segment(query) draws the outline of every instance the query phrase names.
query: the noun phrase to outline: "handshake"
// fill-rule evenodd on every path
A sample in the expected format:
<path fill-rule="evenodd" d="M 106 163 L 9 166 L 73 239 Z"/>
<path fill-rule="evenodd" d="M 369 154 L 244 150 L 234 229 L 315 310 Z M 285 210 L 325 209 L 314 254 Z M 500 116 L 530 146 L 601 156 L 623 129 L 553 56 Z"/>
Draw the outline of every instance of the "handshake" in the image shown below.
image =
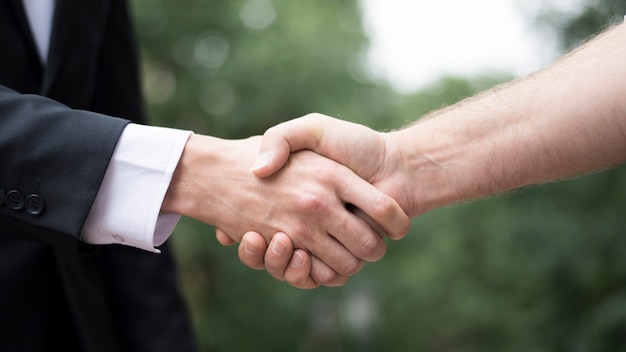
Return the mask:
<path fill-rule="evenodd" d="M 186 146 L 163 204 L 162 210 L 190 216 L 216 226 L 218 241 L 226 246 L 240 241 L 239 258 L 251 268 L 266 268 L 272 276 L 301 288 L 342 284 L 362 267 L 363 261 L 378 261 L 385 253 L 385 238 L 400 239 L 407 233 L 410 219 L 431 209 L 484 197 L 524 186 L 562 179 L 605 169 L 626 162 L 626 106 L 623 87 L 626 77 L 622 56 L 626 51 L 626 27 L 619 24 L 565 56 L 555 64 L 529 76 L 501 85 L 431 114 L 400 130 L 384 133 L 374 131 L 364 126 L 314 114 L 280 124 L 268 130 L 264 136 L 237 141 L 228 141 L 206 136 L 192 135 Z"/>
<path fill-rule="evenodd" d="M 400 158 L 398 140 L 389 135 L 376 132 L 364 126 L 338 120 L 319 114 L 311 114 L 269 129 L 263 138 L 256 137 L 235 141 L 228 141 L 206 136 L 192 135 L 186 146 L 163 205 L 164 210 L 187 215 L 216 226 L 218 241 L 226 246 L 241 241 L 239 253 L 242 261 L 252 268 L 266 268 L 272 276 L 301 288 L 311 288 L 320 285 L 340 285 L 346 282 L 349 276 L 359 271 L 364 261 L 376 261 L 385 254 L 385 237 L 399 239 L 408 232 L 409 216 L 418 214 L 410 200 L 411 184 L 403 184 Z"/>

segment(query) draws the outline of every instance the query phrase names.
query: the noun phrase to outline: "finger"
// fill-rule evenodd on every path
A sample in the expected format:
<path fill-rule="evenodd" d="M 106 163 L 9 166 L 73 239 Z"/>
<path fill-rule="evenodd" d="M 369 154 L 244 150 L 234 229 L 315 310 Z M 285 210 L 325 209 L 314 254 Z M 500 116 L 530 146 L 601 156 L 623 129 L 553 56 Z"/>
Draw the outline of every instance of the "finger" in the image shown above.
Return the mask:
<path fill-rule="evenodd" d="M 326 218 L 330 221 L 325 225 L 329 227 L 331 231 L 342 232 L 343 242 L 338 241 L 332 234 L 312 234 L 308 236 L 305 235 L 301 237 L 313 239 L 311 243 L 299 243 L 297 247 L 307 248 L 311 253 L 315 257 L 336 274 L 344 276 L 349 276 L 358 272 L 363 267 L 363 261 L 360 256 L 366 256 L 356 250 L 351 251 L 349 247 L 357 248 L 363 234 L 369 231 L 365 237 L 374 237 L 381 242 L 384 250 L 384 242 L 361 220 L 341 207 L 340 213 L 344 216 L 339 216 L 335 213 L 329 213 Z M 351 224 L 344 226 L 338 225 L 337 223 L 343 221 Z M 346 227 L 353 227 L 356 225 L 356 230 Z M 342 218 L 345 220 L 332 220 Z M 354 234 L 352 236 L 346 233 Z"/>
<path fill-rule="evenodd" d="M 348 207 L 344 206 L 339 198 L 338 203 L 336 207 L 329 210 L 325 216 L 327 220 L 324 224 L 331 236 L 326 238 L 319 236 L 323 240 L 316 241 L 314 245 L 303 247 L 311 250 L 312 254 L 316 256 L 331 267 L 340 274 L 345 275 L 351 275 L 357 272 L 361 268 L 363 260 L 368 261 L 377 261 L 386 253 L 386 245 L 384 239 L 386 232 L 379 230 L 383 233 L 376 232 L 367 222 L 348 210 Z M 360 262 L 356 268 L 352 258 L 357 258 Z"/>
<path fill-rule="evenodd" d="M 355 206 L 351 204 L 347 204 L 346 207 L 347 210 L 367 223 L 371 227 L 373 231 L 380 235 L 383 239 L 388 236 L 387 231 L 367 214 L 360 209 Z"/>
<path fill-rule="evenodd" d="M 255 232 L 248 232 L 242 237 L 242 241 L 238 249 L 238 254 L 240 261 L 250 268 L 258 270 L 265 268 L 264 259 L 265 253 L 267 248 L 267 244 L 263 236 Z"/>
<path fill-rule="evenodd" d="M 215 233 L 217 241 L 222 245 L 225 246 L 230 246 L 236 243 L 233 239 L 228 236 L 225 232 L 219 229 L 215 229 Z"/>
<path fill-rule="evenodd" d="M 296 249 L 293 253 L 293 255 L 284 273 L 285 282 L 286 281 L 292 286 L 302 289 L 310 289 L 318 287 L 320 285 L 311 278 L 311 269 L 312 263 L 310 255 L 305 251 L 301 249 Z"/>
<path fill-rule="evenodd" d="M 350 204 L 359 209 L 369 217 L 368 222 L 374 221 L 377 225 L 373 229 L 382 229 L 383 233 L 377 232 L 383 236 L 388 236 L 393 239 L 399 239 L 403 237 L 407 234 L 410 227 L 410 219 L 398 203 L 394 199 L 378 190 L 367 182 L 361 179 L 357 180 L 353 177 L 341 177 L 336 180 L 341 184 L 338 188 L 339 196 L 343 201 Z"/>
<path fill-rule="evenodd" d="M 288 159 L 290 153 L 296 151 L 304 149 L 314 149 L 322 137 L 326 120 L 322 114 L 310 114 L 303 117 L 279 124 L 267 130 L 263 136 L 260 149 L 259 154 L 252 168 L 252 172 L 258 177 L 268 177 L 284 166 Z"/>
<path fill-rule="evenodd" d="M 311 256 L 311 273 L 310 275 L 313 281 L 320 285 L 331 287 L 341 286 L 345 284 L 348 280 L 349 276 L 340 275 L 315 256 Z"/>
<path fill-rule="evenodd" d="M 343 201 L 338 194 L 326 196 L 322 198 L 313 194 L 301 194 L 299 202 L 304 209 L 312 209 L 320 220 L 313 228 L 307 225 L 299 226 L 297 230 L 293 229 L 290 234 L 294 239 L 296 247 L 306 249 L 340 275 L 347 276 L 353 275 L 361 269 L 364 260 L 375 261 L 381 258 L 386 250 L 383 234 L 379 235 L 364 221 L 346 209 Z M 355 175 L 347 168 L 341 167 L 344 172 L 334 173 L 330 182 L 334 182 L 333 188 L 352 187 L 352 185 L 338 184 L 335 179 L 349 178 L 355 182 L 367 185 L 369 191 L 377 191 L 370 185 Z M 308 151 L 303 153 L 314 154 Z"/>
<path fill-rule="evenodd" d="M 284 275 L 295 249 L 292 240 L 285 234 L 280 232 L 275 234 L 269 244 L 269 247 L 265 254 L 265 267 L 268 273 L 277 280 L 284 281 L 285 279 Z"/>
<path fill-rule="evenodd" d="M 265 256 L 265 265 L 269 274 L 277 280 L 286 281 L 291 285 L 297 288 L 304 289 L 310 289 L 319 286 L 310 276 L 311 266 L 311 260 L 309 254 L 305 251 L 301 249 L 294 249 L 292 240 L 285 233 L 278 233 L 273 236 Z"/>

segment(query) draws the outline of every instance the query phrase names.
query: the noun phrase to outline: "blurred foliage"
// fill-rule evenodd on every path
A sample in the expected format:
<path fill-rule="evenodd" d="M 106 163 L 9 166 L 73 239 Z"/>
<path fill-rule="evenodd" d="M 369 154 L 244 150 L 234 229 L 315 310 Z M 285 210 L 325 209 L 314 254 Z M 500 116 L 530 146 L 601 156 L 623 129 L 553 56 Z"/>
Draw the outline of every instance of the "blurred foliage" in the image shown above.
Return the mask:
<path fill-rule="evenodd" d="M 192 129 L 197 132 L 232 138 L 239 138 L 261 133 L 276 123 L 312 112 L 320 112 L 335 116 L 368 116 L 368 121 L 372 122 L 383 117 L 389 88 L 369 82 L 361 61 L 361 50 L 367 42 L 361 24 L 357 5 L 355 1 L 320 3 L 312 0 L 295 2 L 262 0 L 209 1 L 180 0 L 175 2 L 156 0 L 135 0 L 135 17 L 143 49 L 145 92 L 151 107 L 151 114 L 155 123 Z"/>
<path fill-rule="evenodd" d="M 173 237 L 181 267 L 183 288 L 189 300 L 199 343 L 207 351 L 626 351 L 626 221 L 622 215 L 626 205 L 626 167 L 620 167 L 610 171 L 563 182 L 539 186 L 472 203 L 436 210 L 414 220 L 410 234 L 400 242 L 388 242 L 387 256 L 378 263 L 369 264 L 344 287 L 300 291 L 270 278 L 268 274 L 250 270 L 238 261 L 235 248 L 219 247 L 210 226 L 183 218 Z M 357 122 L 379 129 L 395 129 L 434 110 L 513 77 L 497 74 L 478 77 L 444 77 L 437 83 L 413 94 L 399 95 L 385 83 L 371 79 L 362 59 L 367 43 L 357 0 L 335 2 L 271 0 L 199 1 L 133 0 L 133 10 L 142 51 L 146 95 L 153 123 L 228 138 L 240 138 L 260 133 L 276 123 L 315 111 Z M 565 14 L 548 9 L 538 15 L 545 27 L 559 36 L 565 50 L 626 14 L 626 1 L 598 0 L 581 5 L 581 12 Z"/>
<path fill-rule="evenodd" d="M 593 35 L 598 33 L 612 25 L 621 23 L 626 13 L 626 1 L 622 0 L 595 0 L 593 1 L 579 2 L 580 6 L 578 10 L 573 12 L 560 10 L 556 7 L 545 6 L 537 16 L 536 20 L 540 23 L 546 25 L 548 30 L 554 31 L 560 43 L 562 49 L 567 50 L 576 47 Z"/>

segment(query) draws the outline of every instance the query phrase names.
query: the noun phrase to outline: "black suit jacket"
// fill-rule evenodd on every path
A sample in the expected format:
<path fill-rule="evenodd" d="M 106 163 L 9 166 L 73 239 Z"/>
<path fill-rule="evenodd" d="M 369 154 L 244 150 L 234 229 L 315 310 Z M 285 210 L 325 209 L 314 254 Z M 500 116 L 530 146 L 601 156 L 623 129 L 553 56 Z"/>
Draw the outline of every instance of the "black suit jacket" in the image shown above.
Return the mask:
<path fill-rule="evenodd" d="M 93 202 L 120 134 L 128 121 L 145 122 L 140 95 L 136 54 L 126 3 L 122 0 L 57 0 L 48 61 L 45 70 L 39 60 L 21 0 L 0 1 L 0 119 L 0 350 L 18 351 L 190 351 L 195 349 L 187 312 L 178 289 L 174 261 L 166 244 L 159 255 L 121 246 L 90 247 L 80 241 L 80 232 Z"/>

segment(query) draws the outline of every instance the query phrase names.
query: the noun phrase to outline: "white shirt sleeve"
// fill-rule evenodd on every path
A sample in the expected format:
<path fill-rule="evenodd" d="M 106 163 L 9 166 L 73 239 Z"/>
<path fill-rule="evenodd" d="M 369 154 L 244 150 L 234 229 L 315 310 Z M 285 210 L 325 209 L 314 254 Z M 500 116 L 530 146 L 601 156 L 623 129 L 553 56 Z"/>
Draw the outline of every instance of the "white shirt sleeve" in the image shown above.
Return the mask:
<path fill-rule="evenodd" d="M 186 143 L 192 132 L 166 128 L 140 125 L 131 123 L 124 130 L 119 140 L 99 191 L 82 231 L 82 237 L 85 242 L 92 244 L 110 244 L 114 243 L 127 245 L 158 253 L 159 249 L 154 248 L 169 238 L 181 215 L 161 213 L 160 209 L 175 169 L 179 161 Z"/>

